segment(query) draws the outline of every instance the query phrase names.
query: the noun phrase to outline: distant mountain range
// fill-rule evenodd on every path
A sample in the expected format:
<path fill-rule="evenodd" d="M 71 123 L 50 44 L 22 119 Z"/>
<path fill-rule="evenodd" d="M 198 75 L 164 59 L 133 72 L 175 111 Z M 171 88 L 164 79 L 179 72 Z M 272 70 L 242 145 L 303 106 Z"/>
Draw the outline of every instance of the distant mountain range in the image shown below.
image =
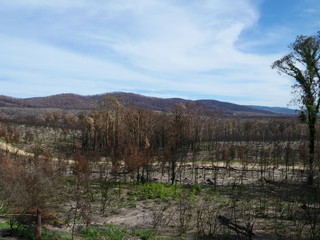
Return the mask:
<path fill-rule="evenodd" d="M 246 105 L 246 106 L 257 109 L 268 111 L 279 114 L 298 114 L 299 110 L 295 109 L 286 108 L 282 107 L 270 107 L 262 106 L 250 105 Z"/>
<path fill-rule="evenodd" d="M 39 108 L 50 108 L 73 109 L 91 110 L 97 103 L 101 103 L 107 95 L 115 97 L 119 102 L 121 104 L 128 107 L 132 106 L 150 110 L 167 112 L 173 109 L 177 103 L 181 103 L 187 105 L 192 105 L 202 109 L 208 113 L 215 115 L 232 116 L 273 116 L 281 114 L 295 114 L 294 110 L 286 108 L 277 108 L 258 106 L 247 106 L 213 100 L 198 100 L 194 101 L 177 98 L 168 98 L 166 99 L 162 98 L 150 97 L 132 93 L 116 92 L 111 93 L 85 96 L 74 94 L 61 94 L 45 97 L 23 98 L 16 98 L 0 95 L 0 107 L 16 107 Z"/>

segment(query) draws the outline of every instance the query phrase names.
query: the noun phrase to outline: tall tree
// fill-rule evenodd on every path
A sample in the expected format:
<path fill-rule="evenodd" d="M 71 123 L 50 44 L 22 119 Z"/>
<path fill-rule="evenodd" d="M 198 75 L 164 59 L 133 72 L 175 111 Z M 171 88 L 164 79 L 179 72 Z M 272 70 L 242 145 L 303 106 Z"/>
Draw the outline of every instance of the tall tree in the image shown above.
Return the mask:
<path fill-rule="evenodd" d="M 296 99 L 300 106 L 301 110 L 300 118 L 308 124 L 309 134 L 309 159 L 308 157 L 309 172 L 307 182 L 308 185 L 313 185 L 314 179 L 315 162 L 314 161 L 316 128 L 317 116 L 319 112 L 320 100 L 320 74 L 319 70 L 320 66 L 320 30 L 317 35 L 311 36 L 299 35 L 293 43 L 289 45 L 291 52 L 287 55 L 273 63 L 272 68 L 278 69 L 279 73 L 283 73 L 292 77 L 297 81 L 293 86 L 297 95 Z"/>
<path fill-rule="evenodd" d="M 166 147 L 165 148 L 165 156 L 169 161 L 171 172 L 171 184 L 174 184 L 176 179 L 176 173 L 177 163 L 179 159 L 181 160 L 183 156 L 188 153 L 186 137 L 187 121 L 185 114 L 186 112 L 186 108 L 184 104 L 177 104 L 173 111 L 170 115 L 168 125 L 169 125 L 167 138 L 168 138 Z"/>

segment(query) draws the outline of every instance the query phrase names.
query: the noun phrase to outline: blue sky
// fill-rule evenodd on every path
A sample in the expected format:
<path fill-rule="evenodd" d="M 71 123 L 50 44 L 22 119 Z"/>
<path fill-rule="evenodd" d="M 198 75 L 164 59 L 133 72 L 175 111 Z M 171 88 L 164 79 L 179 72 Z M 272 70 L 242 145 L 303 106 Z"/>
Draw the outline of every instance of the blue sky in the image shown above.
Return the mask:
<path fill-rule="evenodd" d="M 313 35 L 320 29 L 320 8 L 318 0 L 54 0 L 0 0 L 0 94 L 16 97 L 46 96 L 61 93 L 73 93 L 88 95 L 116 91 L 124 91 L 159 97 L 179 97 L 189 99 L 213 99 L 243 104 L 252 104 L 270 106 L 286 106 L 290 101 L 292 80 L 279 74 L 270 68 L 272 63 L 288 52 L 287 46 L 300 34 Z"/>

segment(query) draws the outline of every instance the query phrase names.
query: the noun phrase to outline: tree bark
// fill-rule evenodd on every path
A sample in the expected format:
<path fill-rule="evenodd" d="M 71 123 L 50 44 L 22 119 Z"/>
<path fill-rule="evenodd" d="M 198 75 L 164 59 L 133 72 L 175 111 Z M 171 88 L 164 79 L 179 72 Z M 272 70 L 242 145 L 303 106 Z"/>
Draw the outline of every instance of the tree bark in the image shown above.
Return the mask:
<path fill-rule="evenodd" d="M 42 225 L 41 220 L 42 220 L 41 211 L 38 207 L 37 210 L 37 223 L 35 231 L 35 240 L 41 240 L 41 229 Z"/>
<path fill-rule="evenodd" d="M 314 162 L 315 144 L 315 135 L 316 131 L 315 124 L 315 118 L 314 120 L 312 119 L 309 123 L 309 168 L 307 180 L 307 185 L 311 185 L 310 186 L 314 184 Z"/>
<path fill-rule="evenodd" d="M 175 169 L 176 171 L 176 160 L 174 159 L 172 159 L 171 166 L 171 184 L 173 185 L 175 182 L 176 174 Z"/>

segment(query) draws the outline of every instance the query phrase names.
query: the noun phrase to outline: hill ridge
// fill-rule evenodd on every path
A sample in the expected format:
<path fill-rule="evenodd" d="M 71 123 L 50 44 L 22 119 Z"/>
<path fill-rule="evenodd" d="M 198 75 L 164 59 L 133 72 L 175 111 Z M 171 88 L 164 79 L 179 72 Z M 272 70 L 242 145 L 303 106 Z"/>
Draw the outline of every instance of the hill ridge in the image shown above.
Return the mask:
<path fill-rule="evenodd" d="M 44 97 L 17 98 L 1 95 L 0 96 L 0 106 L 5 107 L 20 107 L 43 108 L 79 109 L 89 110 L 94 108 L 94 103 L 103 101 L 108 95 L 116 98 L 123 105 L 128 107 L 132 106 L 150 110 L 166 112 L 171 110 L 179 103 L 196 105 L 197 108 L 202 108 L 209 113 L 215 115 L 240 116 L 267 115 L 275 115 L 276 113 L 262 109 L 226 102 L 215 100 L 206 99 L 194 100 L 190 100 L 178 98 L 167 98 L 151 97 L 139 94 L 128 92 L 112 92 L 108 93 L 105 93 L 86 96 L 72 93 L 64 93 L 52 95 Z"/>

